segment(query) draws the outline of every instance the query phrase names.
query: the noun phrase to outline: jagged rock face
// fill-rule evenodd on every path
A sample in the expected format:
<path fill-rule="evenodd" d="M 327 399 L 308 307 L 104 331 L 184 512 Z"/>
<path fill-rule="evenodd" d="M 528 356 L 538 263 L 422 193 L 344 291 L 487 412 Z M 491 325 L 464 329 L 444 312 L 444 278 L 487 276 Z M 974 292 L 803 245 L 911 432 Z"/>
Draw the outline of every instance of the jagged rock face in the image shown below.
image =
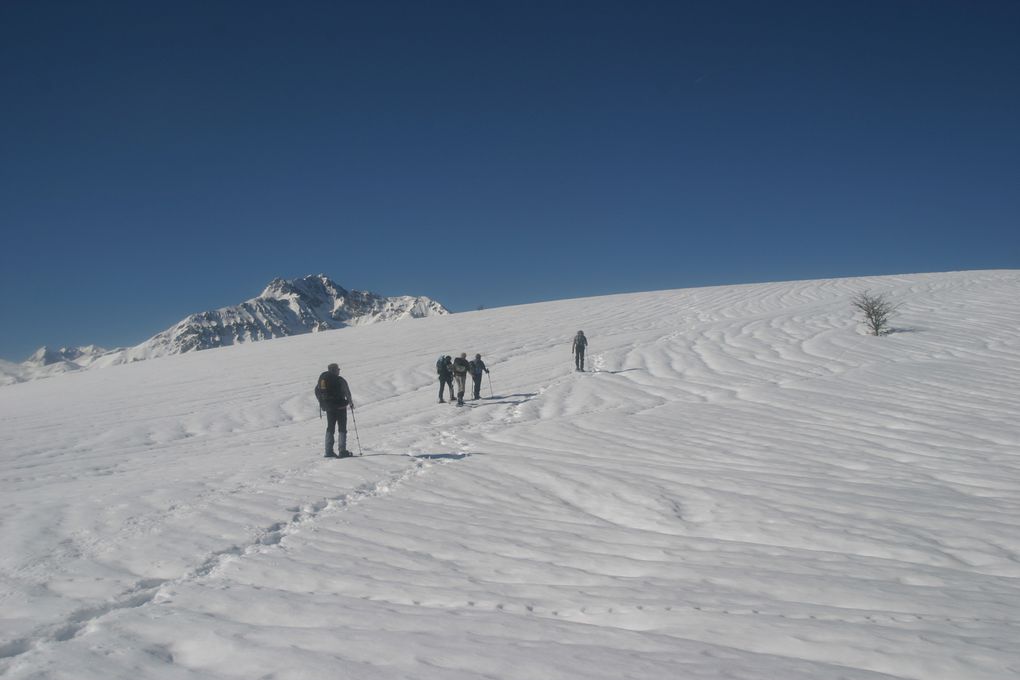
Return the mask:
<path fill-rule="evenodd" d="M 44 366 L 54 364 L 66 360 L 61 351 L 52 349 L 47 346 L 42 346 L 27 359 L 25 363 L 37 366 Z"/>
<path fill-rule="evenodd" d="M 294 280 L 274 279 L 258 297 L 238 305 L 192 315 L 146 342 L 151 355 L 173 354 L 331 329 L 406 318 L 416 318 L 449 313 L 442 305 L 426 297 L 384 297 L 367 291 L 347 291 L 322 274 Z"/>
<path fill-rule="evenodd" d="M 0 368 L 0 384 L 23 381 L 91 367 L 100 367 L 223 346 L 385 321 L 450 314 L 441 304 L 424 296 L 385 297 L 366 291 L 346 290 L 323 274 L 293 280 L 273 279 L 259 296 L 237 305 L 191 315 L 135 347 L 107 350 L 93 345 L 55 350 L 43 346 L 21 365 L 4 362 Z"/>

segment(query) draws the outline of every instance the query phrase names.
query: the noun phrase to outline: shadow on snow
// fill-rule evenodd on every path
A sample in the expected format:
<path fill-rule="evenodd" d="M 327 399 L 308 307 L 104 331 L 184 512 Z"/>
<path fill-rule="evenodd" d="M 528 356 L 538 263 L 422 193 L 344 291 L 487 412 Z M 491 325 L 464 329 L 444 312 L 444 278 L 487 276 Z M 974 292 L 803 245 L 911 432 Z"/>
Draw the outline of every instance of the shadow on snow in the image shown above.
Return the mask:
<path fill-rule="evenodd" d="M 475 455 L 485 455 L 477 453 L 367 453 L 362 456 L 356 456 L 359 457 L 391 456 L 411 457 L 410 458 L 426 460 L 461 460 L 467 457 Z"/>
<path fill-rule="evenodd" d="M 535 397 L 539 393 L 519 393 L 508 395 L 497 395 L 481 399 L 475 404 L 480 406 L 509 404 L 516 405 L 521 404 Z"/>
<path fill-rule="evenodd" d="M 423 453 L 419 454 L 408 454 L 411 458 L 430 460 L 461 460 L 467 457 L 476 454 L 464 453 Z"/>

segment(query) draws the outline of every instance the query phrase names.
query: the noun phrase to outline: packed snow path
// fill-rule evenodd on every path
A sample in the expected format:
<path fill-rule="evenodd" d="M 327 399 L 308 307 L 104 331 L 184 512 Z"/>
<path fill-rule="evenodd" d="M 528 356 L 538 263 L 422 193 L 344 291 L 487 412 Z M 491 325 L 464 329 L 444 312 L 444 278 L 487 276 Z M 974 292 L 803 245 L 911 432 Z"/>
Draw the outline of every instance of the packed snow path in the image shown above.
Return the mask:
<path fill-rule="evenodd" d="M 816 281 L 671 291 L 549 303 L 302 336 L 127 365 L 0 388 L 0 575 L 0 675 L 12 678 L 664 678 L 1001 680 L 1020 676 L 1020 275 L 1006 271 Z M 338 360 L 354 391 L 363 458 L 322 460 L 322 429 L 310 388 L 328 362 Z M 435 357 L 480 351 L 492 369 L 492 396 L 460 409 L 436 402 Z M 869 338 L 853 318 L 848 299 L 867 287 L 901 303 L 892 336 Z M 574 373 L 569 340 L 579 327 L 590 337 L 589 373 Z"/>

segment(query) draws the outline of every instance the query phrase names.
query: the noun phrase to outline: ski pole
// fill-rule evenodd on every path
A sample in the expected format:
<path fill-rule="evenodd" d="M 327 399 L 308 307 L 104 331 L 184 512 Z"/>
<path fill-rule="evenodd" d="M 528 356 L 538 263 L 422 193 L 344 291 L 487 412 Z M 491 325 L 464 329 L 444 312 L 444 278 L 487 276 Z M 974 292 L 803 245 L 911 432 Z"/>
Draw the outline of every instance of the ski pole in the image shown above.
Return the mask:
<path fill-rule="evenodd" d="M 490 390 L 490 399 L 493 399 L 493 393 L 491 381 L 491 376 L 487 371 L 486 374 L 488 378 L 488 379 Z"/>
<path fill-rule="evenodd" d="M 351 411 L 352 421 L 354 425 L 355 432 L 356 438 L 358 444 L 359 452 L 359 456 L 363 456 L 363 451 L 360 442 L 360 437 L 358 433 L 357 423 L 356 420 L 355 411 L 352 407 Z"/>

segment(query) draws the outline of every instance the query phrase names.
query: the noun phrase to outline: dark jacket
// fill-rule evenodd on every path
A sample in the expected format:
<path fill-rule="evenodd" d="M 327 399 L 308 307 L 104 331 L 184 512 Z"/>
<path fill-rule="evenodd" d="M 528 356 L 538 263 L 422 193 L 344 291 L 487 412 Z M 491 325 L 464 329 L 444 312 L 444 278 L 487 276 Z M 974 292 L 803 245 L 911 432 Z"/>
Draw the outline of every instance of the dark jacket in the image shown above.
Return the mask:
<path fill-rule="evenodd" d="M 469 369 L 471 374 L 476 377 L 480 377 L 483 372 L 489 372 L 484 363 L 481 359 L 474 359 L 469 362 Z"/>
<path fill-rule="evenodd" d="M 587 344 L 587 338 L 582 334 L 578 334 L 573 338 L 572 353 L 576 354 L 584 352 L 586 348 Z"/>
<path fill-rule="evenodd" d="M 315 394 L 319 397 L 320 406 L 324 409 L 344 408 L 349 405 L 353 405 L 350 390 L 346 380 L 340 376 L 327 371 L 320 374 Z"/>
<path fill-rule="evenodd" d="M 437 373 L 440 380 L 444 382 L 452 381 L 452 361 L 446 360 L 437 364 Z"/>

